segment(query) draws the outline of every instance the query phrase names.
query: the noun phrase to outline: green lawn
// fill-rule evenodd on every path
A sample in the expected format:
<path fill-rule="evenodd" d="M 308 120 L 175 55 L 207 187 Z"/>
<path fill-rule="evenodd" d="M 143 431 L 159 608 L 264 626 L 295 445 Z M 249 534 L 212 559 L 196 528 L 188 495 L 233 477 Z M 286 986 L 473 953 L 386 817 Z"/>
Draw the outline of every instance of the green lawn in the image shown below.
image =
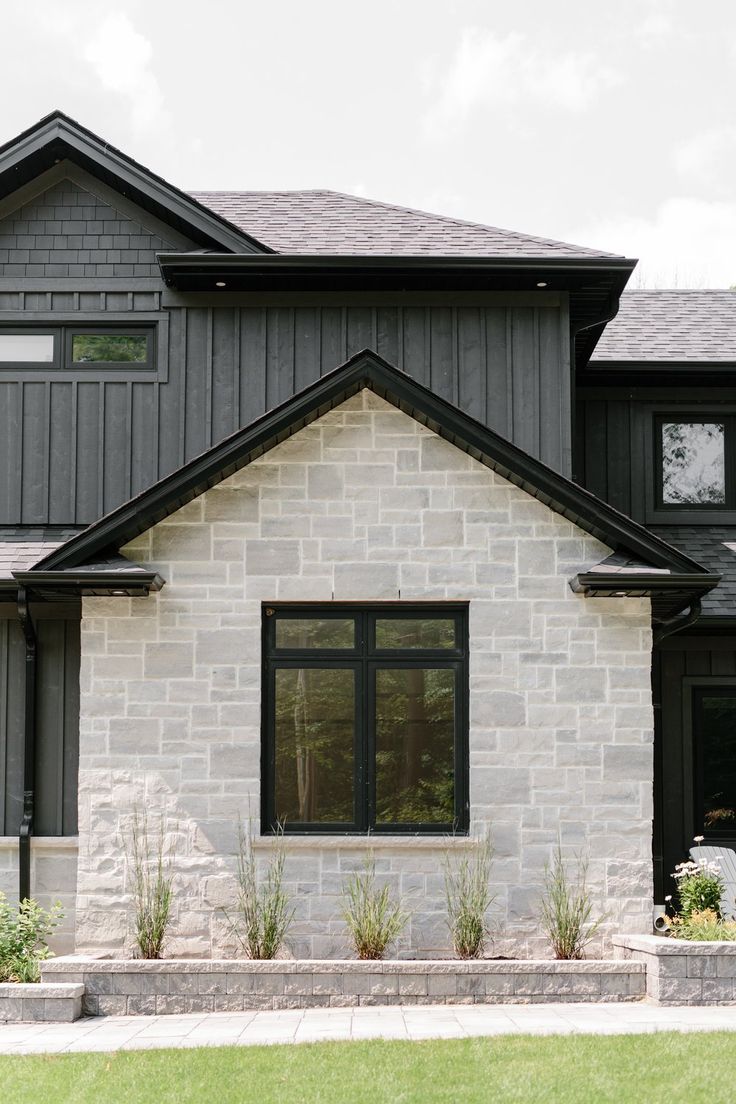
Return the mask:
<path fill-rule="evenodd" d="M 154 1051 L 83 1055 L 0 1057 L 0 1099 L 8 1104 L 169 1104 L 359 1104 L 481 1104 L 504 1102 L 579 1104 L 658 1104 L 731 1104 L 736 1098 L 736 1034 L 666 1034 L 640 1036 L 517 1037 L 416 1042 L 373 1041 L 283 1046 Z"/>

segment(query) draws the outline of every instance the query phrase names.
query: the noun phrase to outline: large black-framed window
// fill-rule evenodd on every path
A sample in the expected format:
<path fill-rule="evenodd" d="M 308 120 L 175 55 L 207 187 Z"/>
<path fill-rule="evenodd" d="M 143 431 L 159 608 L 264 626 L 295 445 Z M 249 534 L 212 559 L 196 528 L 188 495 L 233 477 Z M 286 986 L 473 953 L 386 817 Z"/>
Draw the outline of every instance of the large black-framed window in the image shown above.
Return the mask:
<path fill-rule="evenodd" d="M 717 512 L 736 510 L 736 415 L 715 410 L 693 412 L 683 410 L 671 413 L 657 413 L 654 418 L 655 491 L 654 500 L 655 510 L 670 514 Z"/>
<path fill-rule="evenodd" d="M 694 684 L 691 689 L 691 718 L 693 747 L 694 815 L 695 834 L 717 839 L 724 837 L 733 838 L 736 834 L 736 683 L 720 685 L 710 681 L 707 685 Z"/>
<path fill-rule="evenodd" d="M 328 606 L 303 605 L 265 606 L 263 612 L 264 681 L 263 690 L 263 832 L 272 832 L 280 822 L 287 833 L 428 833 L 467 832 L 468 823 L 468 643 L 467 606 L 454 605 L 364 605 L 332 603 Z"/>

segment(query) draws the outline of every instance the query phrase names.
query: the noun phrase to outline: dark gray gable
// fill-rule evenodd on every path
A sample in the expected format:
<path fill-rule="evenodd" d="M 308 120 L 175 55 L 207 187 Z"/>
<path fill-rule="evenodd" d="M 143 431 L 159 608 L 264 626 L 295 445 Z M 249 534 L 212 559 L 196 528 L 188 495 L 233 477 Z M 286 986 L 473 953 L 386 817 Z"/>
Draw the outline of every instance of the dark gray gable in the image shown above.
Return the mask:
<path fill-rule="evenodd" d="M 50 176 L 53 182 L 40 194 L 28 199 L 17 209 L 5 215 L 0 222 L 0 262 L 4 277 L 155 277 L 160 274 L 155 255 L 166 248 L 176 249 L 180 242 L 179 234 L 173 233 L 164 238 L 165 227 L 158 225 L 159 234 L 143 222 L 147 220 L 145 212 L 133 212 L 124 199 L 116 206 L 114 194 L 104 198 L 73 178 L 76 173 L 70 167 L 70 175 L 64 176 L 52 170 L 39 179 L 47 183 Z"/>
<path fill-rule="evenodd" d="M 0 147 L 0 201 L 32 182 L 61 161 L 67 160 L 101 181 L 200 247 L 239 253 L 270 253 L 269 248 L 200 203 L 191 196 L 170 184 L 61 112 L 57 111 Z"/>
<path fill-rule="evenodd" d="M 364 388 L 371 389 L 479 461 L 613 548 L 649 565 L 690 578 L 707 591 L 714 583 L 703 567 L 587 491 L 535 459 L 392 366 L 367 349 L 276 408 L 229 437 L 96 522 L 38 563 L 32 572 L 73 570 L 103 554 L 110 554 L 188 502 Z"/>

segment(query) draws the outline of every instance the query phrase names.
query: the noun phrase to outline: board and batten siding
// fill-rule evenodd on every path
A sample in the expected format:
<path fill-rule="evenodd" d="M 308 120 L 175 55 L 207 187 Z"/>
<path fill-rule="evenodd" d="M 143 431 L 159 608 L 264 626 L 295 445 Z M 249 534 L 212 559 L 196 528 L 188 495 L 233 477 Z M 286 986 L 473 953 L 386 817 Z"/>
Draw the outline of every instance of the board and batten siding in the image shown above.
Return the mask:
<path fill-rule="evenodd" d="M 80 635 L 78 605 L 68 608 L 41 607 L 34 605 L 32 609 L 38 636 L 38 677 L 43 690 L 37 701 L 36 764 L 36 811 L 34 834 L 38 836 L 75 835 L 77 830 L 77 801 Z M 23 793 L 23 749 L 25 644 L 17 613 L 11 606 L 0 605 L 0 836 L 18 835 L 22 815 Z"/>
<path fill-rule="evenodd" d="M 159 329 L 157 369 L 152 373 L 30 372 L 0 372 L 0 524 L 88 524 L 364 349 L 371 349 L 451 402 L 566 475 L 571 461 L 569 351 L 567 304 L 557 297 L 546 305 L 528 305 L 530 297 L 448 303 L 436 295 L 433 302 L 372 302 L 368 301 L 300 303 L 297 297 L 271 305 L 242 296 L 242 304 L 166 306 L 166 294 L 156 290 L 0 292 L 0 323 L 27 321 L 153 323 Z"/>

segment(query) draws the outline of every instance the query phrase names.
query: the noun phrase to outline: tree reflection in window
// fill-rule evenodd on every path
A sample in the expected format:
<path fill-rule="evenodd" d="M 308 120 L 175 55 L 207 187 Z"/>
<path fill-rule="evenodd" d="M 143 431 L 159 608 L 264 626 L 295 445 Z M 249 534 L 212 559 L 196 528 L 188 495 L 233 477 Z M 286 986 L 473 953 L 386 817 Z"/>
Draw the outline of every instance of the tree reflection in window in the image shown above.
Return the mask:
<path fill-rule="evenodd" d="M 661 426 L 662 438 L 662 500 L 664 504 L 723 505 L 726 499 L 725 476 L 725 428 L 723 423 L 707 422 L 663 422 Z"/>

